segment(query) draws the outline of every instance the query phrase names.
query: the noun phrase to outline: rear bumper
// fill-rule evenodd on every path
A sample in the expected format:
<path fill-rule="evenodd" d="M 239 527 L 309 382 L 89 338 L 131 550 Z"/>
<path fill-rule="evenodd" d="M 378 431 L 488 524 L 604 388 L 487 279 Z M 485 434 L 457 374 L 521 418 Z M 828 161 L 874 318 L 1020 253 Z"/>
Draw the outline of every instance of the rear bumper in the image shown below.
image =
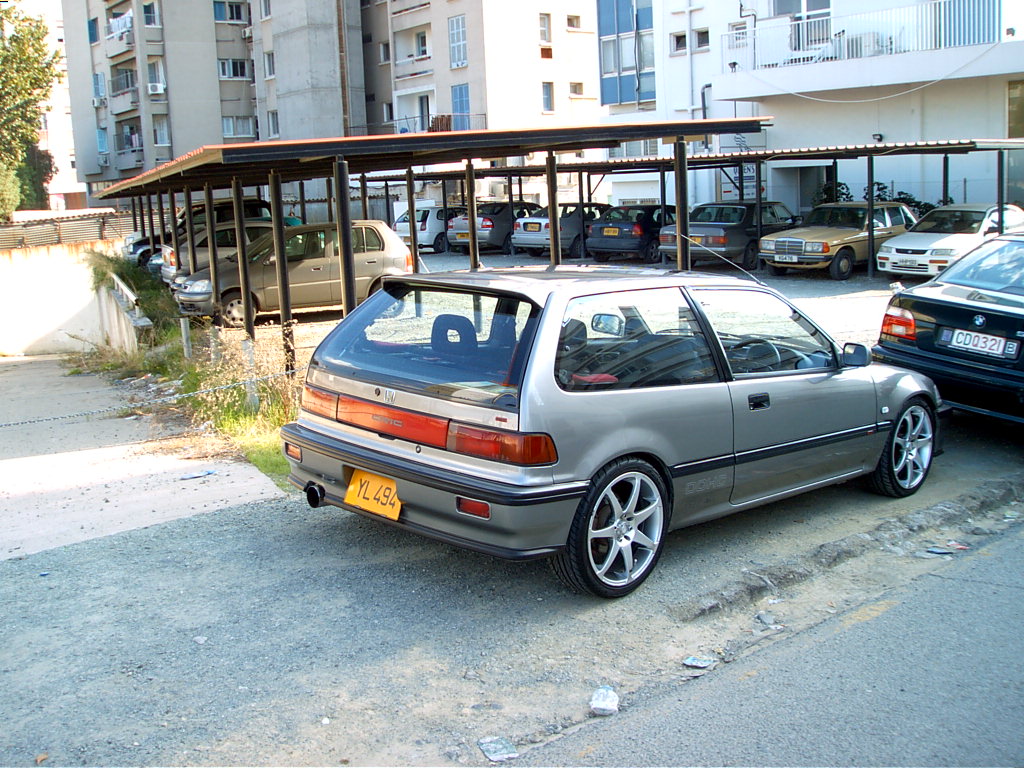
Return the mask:
<path fill-rule="evenodd" d="M 1024 375 L 1003 373 L 989 368 L 980 369 L 945 359 L 907 352 L 890 346 L 875 345 L 872 349 L 872 356 L 877 361 L 917 371 L 928 376 L 934 381 L 945 404 L 955 409 L 977 413 L 1024 424 Z"/>
<path fill-rule="evenodd" d="M 564 547 L 575 510 L 587 487 L 586 482 L 534 487 L 523 487 L 465 474 L 442 471 L 425 463 L 413 463 L 329 437 L 293 422 L 281 427 L 282 440 L 301 449 L 301 462 L 286 456 L 291 467 L 289 482 L 302 489 L 310 481 L 325 488 L 324 502 L 370 518 L 463 548 L 511 560 L 523 560 L 550 556 Z M 395 522 L 344 502 L 351 475 L 358 469 L 392 479 L 402 504 L 399 519 Z M 457 512 L 456 497 L 488 502 L 490 506 L 490 519 L 484 519 Z"/>

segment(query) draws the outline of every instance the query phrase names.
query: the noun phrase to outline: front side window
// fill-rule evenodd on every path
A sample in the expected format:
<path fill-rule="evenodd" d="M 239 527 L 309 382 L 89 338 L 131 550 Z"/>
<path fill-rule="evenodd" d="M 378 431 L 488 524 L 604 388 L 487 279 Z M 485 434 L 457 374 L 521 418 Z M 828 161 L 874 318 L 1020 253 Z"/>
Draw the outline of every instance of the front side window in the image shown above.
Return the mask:
<path fill-rule="evenodd" d="M 413 391 L 448 400 L 468 402 L 513 411 L 518 409 L 519 388 L 539 309 L 521 297 L 412 287 L 391 283 L 372 295 L 326 338 L 310 366 L 324 366 L 357 379 Z"/>
<path fill-rule="evenodd" d="M 733 373 L 738 376 L 755 375 L 783 371 L 801 371 L 834 367 L 836 358 L 832 342 L 824 333 L 778 296 L 758 290 L 738 289 L 694 289 L 692 293 L 717 334 Z"/>
<path fill-rule="evenodd" d="M 626 291 L 582 297 L 569 302 L 563 318 L 555 365 L 555 376 L 560 387 L 568 391 L 586 391 L 648 388 L 713 382 L 718 379 L 709 344 L 681 290 L 677 288 L 660 288 L 638 291 Z"/>

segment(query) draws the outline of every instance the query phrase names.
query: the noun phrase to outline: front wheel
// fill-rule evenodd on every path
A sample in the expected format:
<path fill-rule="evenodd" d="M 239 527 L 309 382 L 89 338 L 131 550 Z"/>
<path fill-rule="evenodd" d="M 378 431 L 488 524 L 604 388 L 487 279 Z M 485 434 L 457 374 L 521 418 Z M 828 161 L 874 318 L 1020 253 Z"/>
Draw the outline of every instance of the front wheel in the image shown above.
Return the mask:
<path fill-rule="evenodd" d="M 836 254 L 829 266 L 829 273 L 831 278 L 840 281 L 849 279 L 852 274 L 854 265 L 854 258 L 851 250 L 844 248 Z"/>
<path fill-rule="evenodd" d="M 588 491 L 578 506 L 570 530 L 566 547 L 552 559 L 552 567 L 561 581 L 571 588 L 606 598 L 621 597 L 633 591 L 649 576 L 661 554 L 670 513 L 668 491 L 662 478 L 647 461 L 626 458 L 609 464 L 594 477 Z"/>
<path fill-rule="evenodd" d="M 750 271 L 756 270 L 758 263 L 758 255 L 759 251 L 757 241 L 749 242 L 744 250 L 741 261 L 741 265 L 743 269 Z"/>
<path fill-rule="evenodd" d="M 880 494 L 900 498 L 908 496 L 916 492 L 927 476 L 933 459 L 935 443 L 935 417 L 933 409 L 923 398 L 916 397 L 908 400 L 898 414 L 881 456 L 870 480 L 873 489 Z"/>
<path fill-rule="evenodd" d="M 773 276 L 783 276 L 788 272 L 787 267 L 781 266 L 767 262 L 765 262 L 766 267 L 767 266 L 769 274 Z"/>
<path fill-rule="evenodd" d="M 222 322 L 226 327 L 235 328 L 242 328 L 245 324 L 245 317 L 241 291 L 229 291 L 222 296 L 221 307 L 221 316 Z M 255 303 L 252 309 L 255 315 Z"/>

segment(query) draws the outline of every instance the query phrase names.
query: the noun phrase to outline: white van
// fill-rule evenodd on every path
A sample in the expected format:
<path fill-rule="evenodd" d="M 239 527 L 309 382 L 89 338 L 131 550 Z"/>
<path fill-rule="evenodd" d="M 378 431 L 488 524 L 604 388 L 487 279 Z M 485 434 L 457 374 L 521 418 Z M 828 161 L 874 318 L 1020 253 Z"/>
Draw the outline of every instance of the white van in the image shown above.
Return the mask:
<path fill-rule="evenodd" d="M 447 235 L 447 221 L 466 212 L 466 208 L 462 206 L 451 206 L 445 207 L 439 204 L 428 201 L 416 201 L 416 217 L 418 224 L 417 235 L 417 243 L 420 248 L 428 247 L 432 248 L 434 253 L 442 253 L 447 251 L 449 247 Z M 409 231 L 409 212 L 407 209 L 398 216 L 392 228 L 402 239 L 407 245 L 411 245 L 411 239 Z"/>

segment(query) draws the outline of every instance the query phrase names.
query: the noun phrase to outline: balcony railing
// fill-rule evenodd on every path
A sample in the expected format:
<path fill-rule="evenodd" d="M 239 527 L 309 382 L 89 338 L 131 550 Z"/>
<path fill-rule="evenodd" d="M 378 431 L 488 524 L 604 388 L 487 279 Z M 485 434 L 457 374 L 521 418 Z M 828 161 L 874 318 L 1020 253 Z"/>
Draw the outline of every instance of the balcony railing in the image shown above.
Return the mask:
<path fill-rule="evenodd" d="M 393 64 L 393 73 L 395 80 L 406 80 L 411 78 L 433 74 L 434 68 L 432 61 L 432 57 L 428 55 L 421 56 L 409 56 L 404 59 L 396 60 Z"/>
<path fill-rule="evenodd" d="M 407 133 L 438 132 L 464 130 L 481 130 L 486 129 L 486 114 L 432 114 L 430 115 L 418 115 L 395 119 L 389 124 L 393 126 L 394 133 Z"/>
<path fill-rule="evenodd" d="M 828 16 L 809 19 L 790 17 L 789 21 L 769 21 L 750 30 L 737 31 L 723 36 L 722 72 L 781 67 L 828 61 L 854 60 L 874 56 L 938 50 L 947 48 L 999 42 L 1001 30 L 1001 0 L 933 0 L 922 4 L 846 16 Z"/>

